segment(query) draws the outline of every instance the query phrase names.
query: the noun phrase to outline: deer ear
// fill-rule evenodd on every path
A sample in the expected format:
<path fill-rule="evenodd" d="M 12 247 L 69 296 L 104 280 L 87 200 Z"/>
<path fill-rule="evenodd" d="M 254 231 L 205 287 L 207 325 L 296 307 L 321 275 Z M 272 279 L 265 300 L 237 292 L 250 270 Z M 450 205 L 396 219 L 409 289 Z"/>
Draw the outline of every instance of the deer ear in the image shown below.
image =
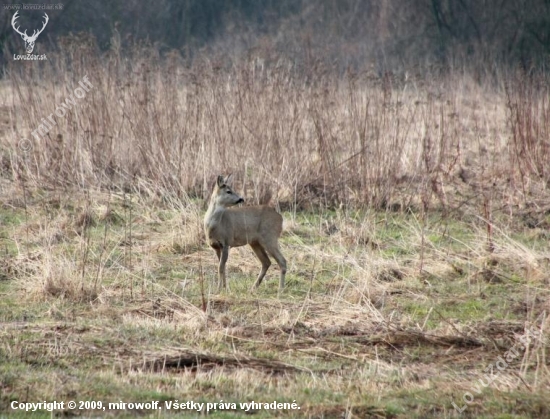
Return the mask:
<path fill-rule="evenodd" d="M 222 175 L 219 175 L 217 178 L 217 183 L 218 187 L 221 187 L 224 183 L 224 179 Z"/>
<path fill-rule="evenodd" d="M 225 179 L 225 183 L 229 183 L 232 180 L 233 174 L 229 174 Z"/>

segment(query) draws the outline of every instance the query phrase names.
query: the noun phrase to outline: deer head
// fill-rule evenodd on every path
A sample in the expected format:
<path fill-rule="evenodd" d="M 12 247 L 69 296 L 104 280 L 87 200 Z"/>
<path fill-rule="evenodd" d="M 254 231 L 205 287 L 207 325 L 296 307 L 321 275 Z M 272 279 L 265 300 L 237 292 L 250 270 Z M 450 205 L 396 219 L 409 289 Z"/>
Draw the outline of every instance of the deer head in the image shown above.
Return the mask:
<path fill-rule="evenodd" d="M 19 27 L 16 27 L 16 20 L 18 17 L 18 12 L 17 10 L 12 19 L 12 26 L 15 31 L 20 34 L 23 39 L 25 43 L 25 47 L 27 54 L 31 54 L 34 48 L 35 42 L 39 34 L 43 31 L 47 24 L 49 20 L 48 14 L 44 13 L 45 20 L 41 29 L 39 30 L 34 30 L 32 36 L 28 36 L 26 33 L 26 29 L 24 32 L 19 31 Z"/>

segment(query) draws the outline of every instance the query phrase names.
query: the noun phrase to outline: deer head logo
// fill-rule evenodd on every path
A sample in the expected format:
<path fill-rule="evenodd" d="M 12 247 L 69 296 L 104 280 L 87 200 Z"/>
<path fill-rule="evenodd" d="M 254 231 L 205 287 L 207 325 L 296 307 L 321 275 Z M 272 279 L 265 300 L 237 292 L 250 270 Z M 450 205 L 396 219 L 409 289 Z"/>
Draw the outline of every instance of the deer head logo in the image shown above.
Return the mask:
<path fill-rule="evenodd" d="M 16 20 L 18 17 L 18 12 L 17 10 L 12 19 L 12 26 L 15 31 L 20 34 L 23 39 L 25 43 L 25 47 L 27 54 L 31 54 L 34 48 L 35 42 L 39 34 L 43 31 L 47 24 L 49 20 L 48 14 L 44 13 L 45 20 L 41 29 L 39 30 L 34 30 L 32 36 L 27 36 L 26 29 L 24 32 L 20 32 L 19 27 L 16 27 Z"/>

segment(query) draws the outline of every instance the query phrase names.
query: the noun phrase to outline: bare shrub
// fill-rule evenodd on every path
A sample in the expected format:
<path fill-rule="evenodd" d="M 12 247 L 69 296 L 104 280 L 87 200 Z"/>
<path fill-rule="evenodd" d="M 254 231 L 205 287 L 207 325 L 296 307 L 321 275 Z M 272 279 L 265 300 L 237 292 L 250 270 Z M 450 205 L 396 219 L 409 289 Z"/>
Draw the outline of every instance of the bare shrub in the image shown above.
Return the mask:
<path fill-rule="evenodd" d="M 235 179 L 251 202 L 308 207 L 370 206 L 393 210 L 442 208 L 448 213 L 474 201 L 479 209 L 491 189 L 490 199 L 517 194 L 513 172 L 507 185 L 501 173 L 515 169 L 525 185 L 527 173 L 537 177 L 537 186 L 546 176 L 548 102 L 543 77 L 507 77 L 506 97 L 496 86 L 481 86 L 464 74 L 441 76 L 438 72 L 403 76 L 349 70 L 344 73 L 313 59 L 311 67 L 302 67 L 270 50 L 256 49 L 249 57 L 233 61 L 210 54 L 197 55 L 190 64 L 174 53 L 161 56 L 155 48 L 137 44 L 122 55 L 116 41 L 107 53 L 100 53 L 91 38 L 65 38 L 65 56 L 53 58 L 36 68 L 29 62 L 10 69 L 6 87 L 12 99 L 7 109 L 13 120 L 10 134 L 1 139 L 3 149 L 14 151 L 2 156 L 10 178 L 32 185 L 112 189 L 142 192 L 141 186 L 154 184 L 162 191 L 172 191 L 174 195 L 207 198 L 215 173 L 235 173 Z M 86 73 L 94 86 L 84 99 L 55 124 L 47 134 L 35 139 L 31 134 L 75 88 Z M 510 132 L 488 114 L 499 116 L 507 106 Z M 32 148 L 22 152 L 18 146 L 22 137 L 31 140 Z M 493 111 L 490 101 L 482 102 L 484 96 L 495 99 Z M 491 158 L 489 166 L 481 157 L 484 153 Z"/>
<path fill-rule="evenodd" d="M 548 166 L 550 159 L 550 90 L 545 76 L 538 74 L 530 74 L 523 72 L 516 72 L 506 86 L 506 102 L 508 114 L 508 121 L 511 133 L 509 148 L 509 159 L 515 174 L 519 175 L 524 192 L 530 177 L 542 179 L 547 183 L 550 179 L 550 172 Z"/>

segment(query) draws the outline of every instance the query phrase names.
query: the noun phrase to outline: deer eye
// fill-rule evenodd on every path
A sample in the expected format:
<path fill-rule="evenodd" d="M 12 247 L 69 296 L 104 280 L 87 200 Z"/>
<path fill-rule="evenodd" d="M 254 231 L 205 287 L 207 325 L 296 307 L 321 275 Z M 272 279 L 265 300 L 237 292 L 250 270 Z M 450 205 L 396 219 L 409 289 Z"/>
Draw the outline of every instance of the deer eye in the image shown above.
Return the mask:
<path fill-rule="evenodd" d="M 229 190 L 228 189 L 227 193 L 230 194 L 233 192 Z"/>

